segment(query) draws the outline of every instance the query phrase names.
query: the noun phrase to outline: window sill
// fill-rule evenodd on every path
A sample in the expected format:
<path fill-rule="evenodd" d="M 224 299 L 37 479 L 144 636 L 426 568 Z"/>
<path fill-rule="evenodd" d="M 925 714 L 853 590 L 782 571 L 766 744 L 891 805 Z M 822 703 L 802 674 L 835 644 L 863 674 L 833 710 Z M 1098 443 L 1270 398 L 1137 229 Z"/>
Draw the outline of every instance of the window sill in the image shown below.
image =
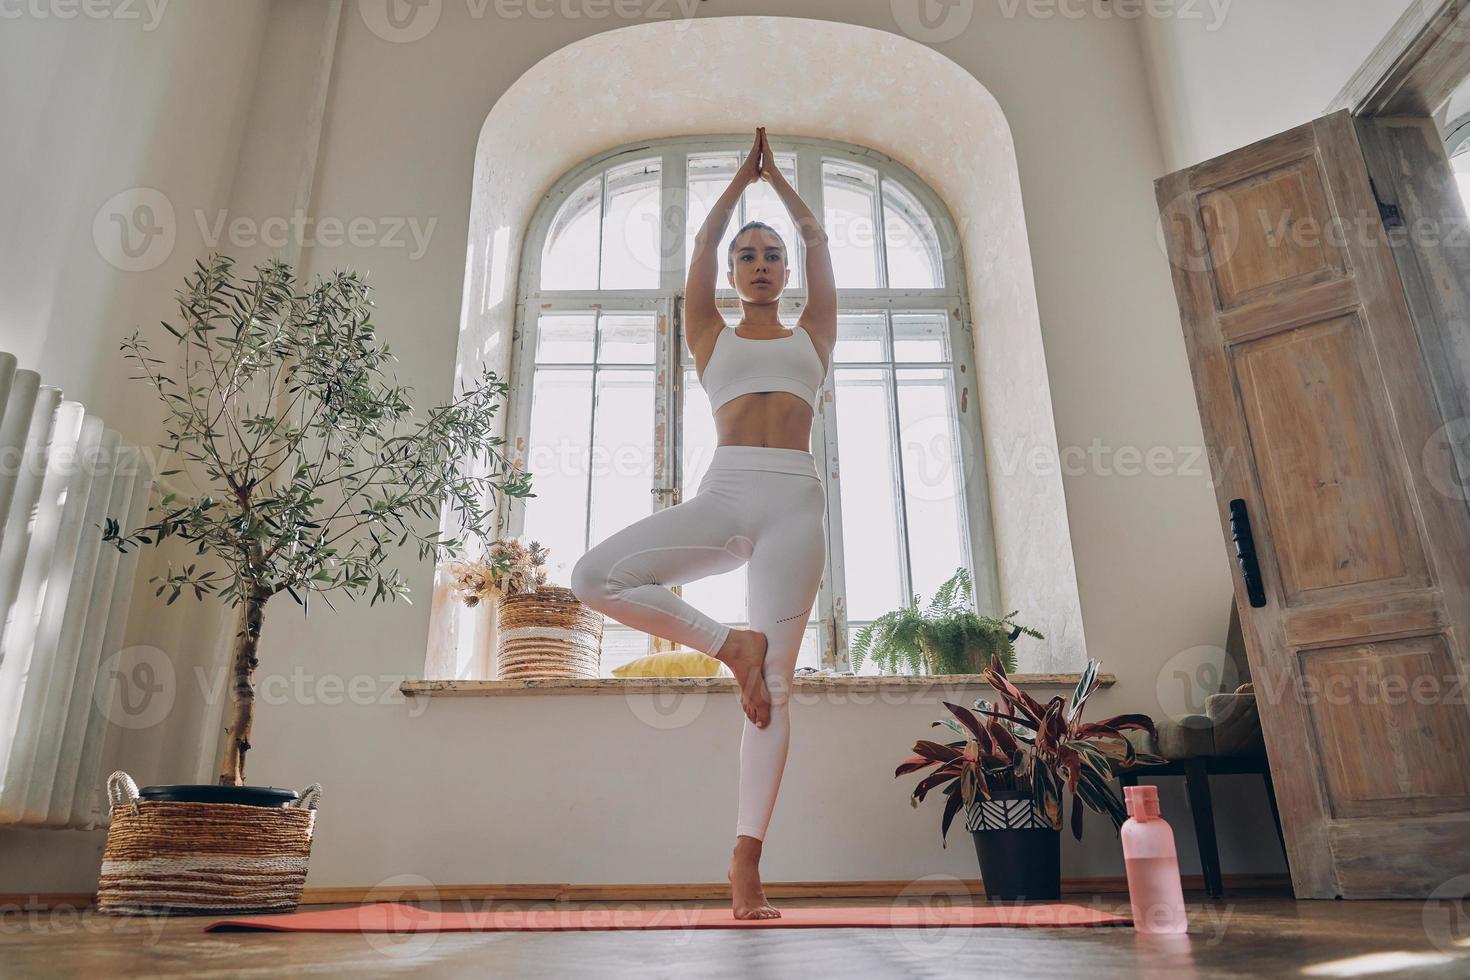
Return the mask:
<path fill-rule="evenodd" d="M 738 694 L 734 677 L 669 677 L 665 678 L 607 678 L 512 680 L 419 680 L 402 682 L 399 690 L 408 697 L 485 697 L 543 695 L 619 695 L 681 691 Z M 945 675 L 816 676 L 796 677 L 793 694 L 828 692 L 922 694 L 930 691 L 970 688 L 993 690 L 980 674 Z M 1074 688 L 1080 679 L 1080 673 L 1011 675 L 1011 681 L 1021 688 Z M 1099 687 L 1113 687 L 1117 679 L 1113 674 L 1098 674 Z"/>

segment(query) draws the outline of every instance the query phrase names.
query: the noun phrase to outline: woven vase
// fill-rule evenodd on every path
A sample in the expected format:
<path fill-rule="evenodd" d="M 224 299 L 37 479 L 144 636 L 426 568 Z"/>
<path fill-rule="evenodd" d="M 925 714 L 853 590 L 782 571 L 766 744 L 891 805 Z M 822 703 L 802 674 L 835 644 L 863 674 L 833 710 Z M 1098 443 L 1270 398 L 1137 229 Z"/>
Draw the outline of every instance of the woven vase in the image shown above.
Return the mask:
<path fill-rule="evenodd" d="M 200 803 L 140 799 L 135 781 L 124 771 L 110 775 L 107 785 L 111 816 L 98 886 L 97 911 L 106 914 L 193 914 L 295 911 L 302 896 L 321 786 L 314 783 L 283 808 L 226 803 Z"/>
<path fill-rule="evenodd" d="M 533 592 L 502 595 L 496 605 L 497 647 L 497 678 L 503 680 L 562 678 L 595 678 L 600 676 L 600 655 L 603 626 L 602 615 L 581 603 L 571 589 L 543 584 Z"/>

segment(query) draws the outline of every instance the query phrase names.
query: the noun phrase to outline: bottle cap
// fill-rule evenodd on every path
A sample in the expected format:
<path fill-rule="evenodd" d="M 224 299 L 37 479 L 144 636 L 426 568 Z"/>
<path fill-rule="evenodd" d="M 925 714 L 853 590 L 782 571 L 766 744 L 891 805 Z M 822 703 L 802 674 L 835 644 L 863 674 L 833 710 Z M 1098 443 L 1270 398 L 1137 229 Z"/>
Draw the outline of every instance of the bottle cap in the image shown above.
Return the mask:
<path fill-rule="evenodd" d="M 1124 795 L 1126 808 L 1129 815 L 1139 819 L 1157 818 L 1159 814 L 1159 806 L 1157 786 L 1140 784 L 1124 787 Z"/>

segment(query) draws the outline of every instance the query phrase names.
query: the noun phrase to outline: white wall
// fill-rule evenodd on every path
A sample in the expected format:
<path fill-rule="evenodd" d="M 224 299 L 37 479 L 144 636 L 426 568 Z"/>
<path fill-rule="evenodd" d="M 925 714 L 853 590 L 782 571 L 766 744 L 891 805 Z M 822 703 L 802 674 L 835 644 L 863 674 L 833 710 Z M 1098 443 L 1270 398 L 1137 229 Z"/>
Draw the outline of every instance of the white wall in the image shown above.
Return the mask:
<path fill-rule="evenodd" d="M 1244 47 L 1245 29 L 1270 35 L 1277 27 L 1237 0 L 1226 34 L 1105 17 L 1005 16 L 1006 5 L 979 4 L 965 29 L 934 45 L 993 92 L 1008 118 L 1016 147 L 1058 437 L 1069 462 L 1098 460 L 1064 480 L 1088 648 L 1121 682 L 1095 700 L 1090 716 L 1137 710 L 1163 715 L 1175 669 L 1194 647 L 1223 644 L 1231 575 L 1198 449 L 1201 436 L 1167 266 L 1156 242 L 1152 181 L 1180 161 L 1227 149 L 1302 120 L 1270 116 L 1283 101 L 1299 101 L 1303 120 L 1330 98 L 1373 42 L 1355 16 L 1348 41 L 1297 31 L 1275 62 L 1309 57 L 1318 68 L 1267 87 L 1256 71 L 1206 78 L 1217 43 L 1225 65 Z M 416 675 L 423 664 L 429 604 L 318 609 L 304 622 L 295 607 L 277 603 L 268 612 L 251 781 L 279 785 L 327 784 L 310 886 L 370 885 L 398 875 L 422 875 L 434 883 L 720 881 L 731 841 L 740 713 L 731 697 L 696 698 L 660 708 L 651 697 L 544 697 L 403 703 L 392 697 L 399 679 Z M 473 165 L 479 129 L 501 93 L 540 58 L 582 36 L 630 24 L 612 17 L 499 17 L 496 6 L 444 0 L 437 24 L 417 41 L 384 30 L 375 4 L 345 4 L 310 203 L 314 217 L 433 223 L 426 251 L 386 244 L 304 245 L 301 260 L 311 273 L 349 264 L 368 271 L 378 290 L 378 322 L 400 356 L 399 375 L 427 401 L 449 394 L 460 322 Z M 797 704 L 791 757 L 766 853 L 767 879 L 907 879 L 933 873 L 976 875 L 970 842 L 952 830 L 949 849 L 937 848 L 938 803 L 913 812 L 892 769 L 942 710 L 933 698 L 902 703 L 833 698 Z M 119 174 L 49 174 L 23 199 L 52 202 L 64 229 L 37 234 L 48 255 L 28 260 L 26 281 L 57 281 L 66 269 L 93 268 L 86 292 L 123 277 L 98 273 L 89 206 L 66 212 L 78 195 L 100 202 L 120 186 L 165 184 L 179 214 L 218 207 L 238 103 L 263 27 L 255 12 L 207 24 L 184 12 L 169 46 L 182 82 L 165 92 L 131 91 L 118 97 L 154 123 L 130 135 L 149 154 Z M 57 317 L 59 287 L 21 290 L 27 307 L 2 306 L 5 324 L 50 323 L 34 357 L 104 391 L 123 373 L 112 353 L 116 309 L 100 302 Z M 1281 869 L 1262 795 L 1253 779 L 1221 784 L 1220 830 L 1227 871 L 1255 872 Z M 801 4 L 729 0 L 720 14 L 801 14 L 900 32 L 888 0 L 814 0 Z M 202 713 L 189 661 L 203 637 L 183 631 L 185 613 L 140 599 L 134 617 L 148 617 L 144 638 L 179 658 L 179 711 Z M 22 110 L 20 131 L 47 136 L 114 131 L 80 96 L 91 88 L 76 80 L 60 83 L 74 97 Z M 168 753 L 120 759 L 144 782 L 193 780 L 202 756 L 183 738 Z M 1086 848 L 1067 845 L 1065 874 L 1121 874 L 1115 836 L 1094 819 Z M 161 307 L 202 243 L 192 222 L 180 222 L 180 253 L 135 293 Z M 800 99 L 800 91 L 744 88 L 731 79 L 731 131 L 759 122 L 764 99 Z M 291 193 L 242 174 L 231 208 L 289 214 Z M 86 889 L 93 870 L 57 861 L 14 887 Z M 301 116 L 254 112 L 248 138 L 287 148 Z M 271 45 L 272 71 L 303 69 L 320 44 Z M 1186 867 L 1195 868 L 1184 798 L 1171 786 L 1165 811 L 1180 829 Z M 113 401 L 140 429 L 155 410 L 142 393 Z M 61 58 L 82 75 L 91 70 L 86 30 Z M 1156 125 L 1143 50 L 1168 88 Z M 1162 448 L 1169 463 L 1159 476 L 1137 472 L 1138 456 Z M 205 106 L 216 108 L 201 139 L 184 123 Z M 431 568 L 412 566 L 414 593 L 428 596 Z M 278 0 L 277 19 L 300 13 L 292 0 Z M 1271 3 L 1288 29 L 1305 21 Z M 128 63 L 160 61 L 139 47 Z M 898 91 L 880 111 L 904 111 Z M 280 86 L 264 86 L 260 98 L 281 99 Z M 1313 4 L 1331 32 L 1329 4 Z M 1337 53 L 1304 53 L 1310 41 Z M 1221 103 L 1230 85 L 1246 94 Z"/>
<path fill-rule="evenodd" d="M 0 120 L 5 149 L 0 158 L 0 348 L 16 353 L 21 367 L 40 371 L 43 383 L 59 386 L 133 441 L 151 446 L 159 434 L 158 416 L 149 390 L 132 381 L 117 345 L 135 326 L 151 337 L 159 320 L 175 316 L 173 293 L 199 252 L 191 240 L 166 230 L 192 218 L 176 213 L 172 225 L 158 203 L 188 202 L 209 212 L 228 204 L 269 5 L 263 0 L 215 0 L 183 4 L 130 4 L 113 8 L 85 5 L 7 5 L 0 27 Z M 90 888 L 95 882 L 103 834 L 0 830 L 0 891 Z M 156 558 L 150 554 L 141 565 L 129 629 L 131 643 L 157 643 L 179 657 L 221 618 L 212 611 L 188 610 L 162 623 L 146 582 Z M 153 755 L 169 732 L 190 729 L 194 712 L 182 702 L 170 724 L 153 732 Z"/>
<path fill-rule="evenodd" d="M 1417 0 L 1191 0 L 1165 0 L 1154 7 L 1173 7 L 1173 14 L 1139 19 L 1168 172 L 1173 172 L 1317 118 L 1404 12 Z"/>

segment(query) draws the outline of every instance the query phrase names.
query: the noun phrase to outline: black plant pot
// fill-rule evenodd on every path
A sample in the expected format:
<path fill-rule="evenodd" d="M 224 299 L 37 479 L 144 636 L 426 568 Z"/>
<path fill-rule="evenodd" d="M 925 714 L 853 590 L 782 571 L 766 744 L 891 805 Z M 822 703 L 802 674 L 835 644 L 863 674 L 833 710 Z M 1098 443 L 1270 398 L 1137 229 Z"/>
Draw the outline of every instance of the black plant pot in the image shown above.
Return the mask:
<path fill-rule="evenodd" d="M 154 801 L 239 804 L 271 808 L 280 808 L 300 797 L 296 790 L 262 786 L 233 786 L 214 784 L 175 784 L 142 787 L 138 792 L 141 799 Z"/>
<path fill-rule="evenodd" d="M 1060 897 L 1060 832 L 1052 827 L 1034 810 L 1029 793 L 1017 791 L 995 791 L 991 801 L 978 801 L 967 816 L 967 828 L 972 831 L 987 899 L 1011 901 L 1032 900 L 1053 900 Z"/>

